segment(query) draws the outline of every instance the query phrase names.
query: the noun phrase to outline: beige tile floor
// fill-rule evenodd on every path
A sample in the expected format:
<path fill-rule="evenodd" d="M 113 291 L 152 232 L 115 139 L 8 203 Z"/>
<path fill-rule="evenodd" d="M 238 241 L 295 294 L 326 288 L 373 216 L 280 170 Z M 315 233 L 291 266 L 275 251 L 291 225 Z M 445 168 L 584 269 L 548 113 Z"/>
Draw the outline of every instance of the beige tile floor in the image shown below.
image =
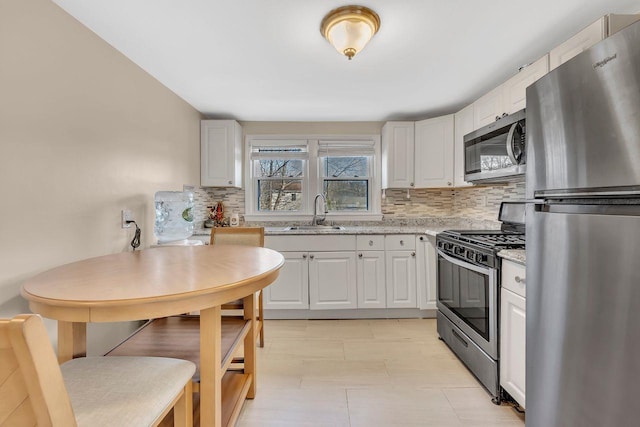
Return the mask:
<path fill-rule="evenodd" d="M 255 399 L 246 401 L 237 425 L 241 427 L 300 426 L 443 426 L 524 426 L 524 417 L 508 405 L 497 406 L 491 403 L 489 395 L 443 343 L 437 339 L 435 319 L 388 320 L 269 320 L 265 322 L 266 346 L 258 351 L 258 391 Z"/>

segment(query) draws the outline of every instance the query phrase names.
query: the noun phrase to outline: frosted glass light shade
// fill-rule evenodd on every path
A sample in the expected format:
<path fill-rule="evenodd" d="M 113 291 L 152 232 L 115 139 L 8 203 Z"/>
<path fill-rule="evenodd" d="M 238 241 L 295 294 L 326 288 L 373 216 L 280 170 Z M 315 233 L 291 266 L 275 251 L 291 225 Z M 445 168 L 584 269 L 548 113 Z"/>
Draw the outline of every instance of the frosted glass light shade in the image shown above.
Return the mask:
<path fill-rule="evenodd" d="M 362 6 L 345 6 L 333 10 L 323 19 L 320 30 L 323 35 L 336 49 L 340 53 L 345 55 L 350 59 L 362 50 L 378 30 L 380 25 L 380 20 L 377 14 L 372 10 Z"/>

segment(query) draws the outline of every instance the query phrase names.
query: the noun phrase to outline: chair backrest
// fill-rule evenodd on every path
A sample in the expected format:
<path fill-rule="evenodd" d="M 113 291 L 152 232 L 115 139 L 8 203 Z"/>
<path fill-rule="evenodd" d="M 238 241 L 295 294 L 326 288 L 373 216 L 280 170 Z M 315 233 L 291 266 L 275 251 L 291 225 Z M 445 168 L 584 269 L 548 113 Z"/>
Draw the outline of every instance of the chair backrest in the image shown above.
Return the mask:
<path fill-rule="evenodd" d="M 18 315 L 12 319 L 0 319 L 0 426 L 11 425 L 48 427 L 53 426 L 77 426 L 76 421 L 59 365 L 40 315 Z"/>
<path fill-rule="evenodd" d="M 217 227 L 212 229 L 210 244 L 228 244 L 264 247 L 264 227 Z"/>

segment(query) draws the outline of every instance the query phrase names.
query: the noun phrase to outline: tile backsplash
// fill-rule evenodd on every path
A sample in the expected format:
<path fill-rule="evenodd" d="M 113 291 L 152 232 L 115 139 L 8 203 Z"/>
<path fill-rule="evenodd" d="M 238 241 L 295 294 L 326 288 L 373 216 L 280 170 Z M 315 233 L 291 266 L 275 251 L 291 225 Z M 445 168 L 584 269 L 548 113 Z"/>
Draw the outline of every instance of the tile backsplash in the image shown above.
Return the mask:
<path fill-rule="evenodd" d="M 504 185 L 480 186 L 452 189 L 414 189 L 409 191 L 410 198 L 407 199 L 407 191 L 398 189 L 388 189 L 382 203 L 382 213 L 386 219 L 398 219 L 424 217 L 467 217 L 480 220 L 496 220 L 498 213 L 500 202 L 525 200 L 525 181 L 520 181 Z M 202 227 L 203 222 L 208 216 L 209 211 L 207 207 L 215 205 L 219 200 L 225 204 L 225 217 L 236 211 L 242 218 L 245 206 L 245 196 L 244 189 L 226 188 L 195 188 L 194 193 L 195 204 L 194 215 L 195 223 L 197 228 Z"/>

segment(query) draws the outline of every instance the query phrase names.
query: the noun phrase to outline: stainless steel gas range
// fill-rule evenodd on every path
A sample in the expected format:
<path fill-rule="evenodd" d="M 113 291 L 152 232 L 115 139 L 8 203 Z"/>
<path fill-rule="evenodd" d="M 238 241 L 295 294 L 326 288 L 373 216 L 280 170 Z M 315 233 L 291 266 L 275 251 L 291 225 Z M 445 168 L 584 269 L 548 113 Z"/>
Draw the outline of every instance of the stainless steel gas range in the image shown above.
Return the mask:
<path fill-rule="evenodd" d="M 501 230 L 452 230 L 439 233 L 436 238 L 438 258 L 437 267 L 437 327 L 439 335 L 493 396 L 494 403 L 500 403 L 499 369 L 499 304 L 500 270 L 501 262 L 497 254 L 501 249 L 525 249 L 524 222 L 525 204 L 502 202 L 498 219 L 502 222 Z"/>

